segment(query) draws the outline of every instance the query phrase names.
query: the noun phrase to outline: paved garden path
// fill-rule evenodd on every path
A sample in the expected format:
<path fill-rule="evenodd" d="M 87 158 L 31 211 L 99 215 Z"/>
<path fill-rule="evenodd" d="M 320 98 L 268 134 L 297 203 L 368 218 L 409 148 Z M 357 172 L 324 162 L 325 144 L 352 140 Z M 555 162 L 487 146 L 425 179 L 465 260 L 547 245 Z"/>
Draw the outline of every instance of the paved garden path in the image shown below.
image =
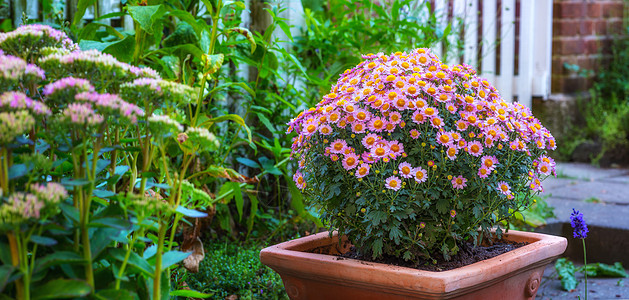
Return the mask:
<path fill-rule="evenodd" d="M 611 264 L 615 262 L 622 262 L 625 269 L 629 268 L 629 169 L 601 169 L 588 164 L 562 163 L 557 166 L 557 178 L 548 178 L 544 183 L 546 201 L 553 207 L 556 218 L 548 220 L 549 224 L 538 231 L 564 236 L 568 238 L 568 248 L 565 255 L 577 264 L 582 264 L 582 241 L 572 238 L 572 231 L 569 218 L 573 208 L 581 211 L 590 231 L 586 240 L 588 258 L 588 262 L 599 262 Z M 588 299 L 629 299 L 629 278 L 588 278 Z M 577 299 L 580 295 L 582 300 L 584 286 L 581 274 L 576 277 L 581 280 L 576 291 L 570 292 L 563 291 L 552 264 L 547 267 L 537 299 Z"/>

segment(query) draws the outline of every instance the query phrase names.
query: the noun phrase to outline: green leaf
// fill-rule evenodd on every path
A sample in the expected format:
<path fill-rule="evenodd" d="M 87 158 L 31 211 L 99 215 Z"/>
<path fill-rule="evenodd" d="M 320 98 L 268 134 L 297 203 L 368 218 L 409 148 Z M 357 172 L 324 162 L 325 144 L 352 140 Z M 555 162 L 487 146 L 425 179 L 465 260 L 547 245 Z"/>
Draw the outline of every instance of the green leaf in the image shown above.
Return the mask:
<path fill-rule="evenodd" d="M 230 182 L 231 187 L 233 191 L 234 197 L 236 204 L 237 210 L 239 215 L 239 219 L 241 222 L 243 213 L 244 201 L 240 185 L 240 183 L 236 182 Z"/>
<path fill-rule="evenodd" d="M 243 129 L 244 128 L 247 133 L 248 139 L 251 143 L 252 139 L 252 135 L 251 132 L 249 128 L 246 124 L 243 118 L 238 115 L 234 114 L 229 114 L 221 116 L 215 118 L 209 119 L 208 122 L 217 123 L 229 120 L 233 121 L 240 125 Z"/>
<path fill-rule="evenodd" d="M 232 86 L 236 86 L 241 88 L 248 92 L 248 93 L 254 97 L 256 96 L 256 92 L 247 85 L 246 83 L 242 82 L 227 82 L 229 83 L 222 84 L 213 89 L 209 92 L 209 95 L 213 95 L 217 92 L 224 89 Z"/>
<path fill-rule="evenodd" d="M 44 246 L 52 246 L 57 244 L 57 241 L 54 239 L 47 237 L 36 235 L 32 235 L 30 239 L 33 243 Z"/>
<path fill-rule="evenodd" d="M 277 131 L 273 125 L 265 115 L 261 113 L 257 112 L 256 111 L 256 115 L 257 115 L 259 120 L 263 123 L 270 132 L 274 133 Z"/>
<path fill-rule="evenodd" d="M 575 268 L 573 263 L 565 258 L 559 258 L 555 264 L 555 269 L 561 281 L 562 288 L 566 291 L 571 291 L 576 289 L 578 283 L 575 274 Z"/>
<path fill-rule="evenodd" d="M 96 1 L 97 0 L 79 0 L 72 24 L 72 26 L 76 26 L 82 19 L 88 7 L 93 5 Z"/>
<path fill-rule="evenodd" d="M 188 217 L 195 218 L 203 218 L 208 216 L 207 213 L 196 211 L 198 210 L 190 209 L 186 208 L 182 206 L 178 206 L 176 210 L 176 212 L 178 212 Z"/>
<path fill-rule="evenodd" d="M 154 26 L 159 19 L 166 13 L 164 6 L 160 4 L 161 5 L 141 6 L 135 6 L 127 5 L 128 11 L 131 16 L 140 26 L 143 30 L 152 35 L 154 34 Z"/>
<path fill-rule="evenodd" d="M 124 289 L 117 290 L 113 289 L 109 289 L 107 290 L 102 290 L 97 292 L 94 296 L 98 299 L 106 300 L 110 299 L 125 300 L 131 300 L 136 299 L 136 294 L 128 290 Z"/>
<path fill-rule="evenodd" d="M 68 251 L 56 251 L 42 258 L 37 259 L 34 270 L 37 272 L 45 269 L 50 267 L 50 266 L 62 264 L 68 264 L 83 263 L 84 261 L 83 257 L 78 254 L 74 252 Z"/>
<path fill-rule="evenodd" d="M 28 173 L 30 171 L 25 164 L 15 164 L 10 167 L 9 168 L 8 175 L 8 179 L 10 180 L 22 177 Z"/>
<path fill-rule="evenodd" d="M 207 59 L 207 67 L 204 74 L 209 75 L 215 73 L 220 69 L 224 61 L 224 56 L 221 52 L 220 54 L 208 55 L 204 57 Z"/>
<path fill-rule="evenodd" d="M 145 260 L 141 257 L 135 252 L 131 250 L 127 263 L 130 265 L 135 267 L 147 276 L 152 277 L 154 276 L 154 268 Z M 109 254 L 118 261 L 123 262 L 126 254 L 126 250 L 121 248 L 109 249 Z"/>
<path fill-rule="evenodd" d="M 165 269 L 183 260 L 192 254 L 192 252 L 184 252 L 178 251 L 174 250 L 176 251 L 169 251 L 163 254 L 162 259 L 162 267 L 161 265 L 162 270 L 167 270 Z"/>
<path fill-rule="evenodd" d="M 213 296 L 215 294 L 211 293 L 213 294 L 202 293 L 197 291 L 191 290 L 175 290 L 177 291 L 172 291 L 170 292 L 170 296 L 180 297 L 199 298 L 208 298 Z"/>
<path fill-rule="evenodd" d="M 248 166 L 252 168 L 261 168 L 259 164 L 256 162 L 250 159 L 243 157 L 239 157 L 235 160 L 242 164 Z"/>
<path fill-rule="evenodd" d="M 7 265 L 0 265 L 0 294 L 3 291 L 14 269 L 14 267 L 10 265 L 6 264 Z"/>
<path fill-rule="evenodd" d="M 91 292 L 91 286 L 84 281 L 67 279 L 55 279 L 57 280 L 52 280 L 34 289 L 32 294 L 33 299 L 51 299 L 68 298 L 83 297 L 87 295 Z"/>
<path fill-rule="evenodd" d="M 283 31 L 290 41 L 294 41 L 293 40 L 292 34 L 291 34 L 289 25 L 283 21 L 278 21 L 278 24 L 282 31 Z"/>
<path fill-rule="evenodd" d="M 375 238 L 377 239 L 373 242 L 372 247 L 373 257 L 377 257 L 381 255 L 382 253 L 382 251 L 383 243 L 381 238 Z"/>
<path fill-rule="evenodd" d="M 115 41 L 109 42 L 102 42 L 90 40 L 81 40 L 79 43 L 79 47 L 83 50 L 95 49 L 101 51 L 101 52 L 110 54 L 119 60 L 125 62 L 130 62 L 133 58 L 133 53 L 135 46 L 135 40 L 133 36 L 128 36 L 123 39 Z"/>
<path fill-rule="evenodd" d="M 128 220 L 120 218 L 121 217 L 102 217 L 104 218 L 93 219 L 90 223 L 89 227 L 108 227 L 118 229 L 130 229 L 131 225 L 131 224 Z"/>
<path fill-rule="evenodd" d="M 258 205 L 259 201 L 258 201 L 257 197 L 252 194 L 248 193 L 248 197 L 251 203 L 250 214 L 249 218 L 247 221 L 247 236 L 249 235 L 252 230 L 254 222 L 258 209 Z"/>
<path fill-rule="evenodd" d="M 182 21 L 189 25 L 191 27 L 192 27 L 196 34 L 199 35 L 205 28 L 207 26 L 205 22 L 197 22 L 197 21 L 193 15 L 186 11 L 182 10 L 173 10 L 167 13 L 170 15 L 178 18 Z"/>
<path fill-rule="evenodd" d="M 449 199 L 445 198 L 442 198 L 438 200 L 436 204 L 436 207 L 439 213 L 444 214 L 449 210 L 450 203 Z"/>
<path fill-rule="evenodd" d="M 255 51 L 257 45 L 254 38 L 252 34 L 247 28 L 237 27 L 235 28 L 231 28 L 226 32 L 235 32 L 244 36 L 250 44 L 252 55 Z"/>
<path fill-rule="evenodd" d="M 607 277 L 624 278 L 628 277 L 628 275 L 620 262 L 617 262 L 613 265 L 614 266 L 602 263 L 597 263 L 589 264 L 584 268 L 580 271 L 586 271 L 588 276 L 595 277 Z"/>
<path fill-rule="evenodd" d="M 78 38 L 80 41 L 86 39 L 91 40 L 96 39 L 96 32 L 103 26 L 107 32 L 111 35 L 118 37 L 119 39 L 123 39 L 126 37 L 113 27 L 105 24 L 96 22 L 93 22 L 88 24 L 80 30 Z"/>

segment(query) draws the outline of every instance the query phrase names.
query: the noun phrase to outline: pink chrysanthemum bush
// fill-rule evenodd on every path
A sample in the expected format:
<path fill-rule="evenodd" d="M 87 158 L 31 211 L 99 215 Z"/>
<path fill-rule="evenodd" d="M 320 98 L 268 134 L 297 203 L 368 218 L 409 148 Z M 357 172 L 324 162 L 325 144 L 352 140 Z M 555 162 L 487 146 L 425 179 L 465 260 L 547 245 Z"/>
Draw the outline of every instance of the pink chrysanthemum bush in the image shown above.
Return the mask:
<path fill-rule="evenodd" d="M 554 161 L 547 155 L 547 150 L 556 149 L 555 140 L 548 130 L 522 104 L 506 102 L 489 82 L 477 76 L 475 71 L 468 65 L 447 66 L 426 48 L 406 53 L 365 55 L 362 63 L 343 73 L 335 86 L 316 106 L 301 113 L 289 123 L 288 133 L 295 132 L 292 156 L 300 162 L 293 181 L 310 199 L 330 228 L 348 236 L 362 254 L 377 258 L 383 255 L 401 257 L 406 260 L 422 257 L 428 259 L 441 255 L 447 260 L 458 251 L 462 241 L 477 242 L 494 234 L 490 231 L 501 221 L 508 220 L 513 213 L 527 207 L 530 196 L 542 190 L 541 180 L 555 171 Z M 499 237 L 503 231 L 498 227 L 495 232 Z"/>

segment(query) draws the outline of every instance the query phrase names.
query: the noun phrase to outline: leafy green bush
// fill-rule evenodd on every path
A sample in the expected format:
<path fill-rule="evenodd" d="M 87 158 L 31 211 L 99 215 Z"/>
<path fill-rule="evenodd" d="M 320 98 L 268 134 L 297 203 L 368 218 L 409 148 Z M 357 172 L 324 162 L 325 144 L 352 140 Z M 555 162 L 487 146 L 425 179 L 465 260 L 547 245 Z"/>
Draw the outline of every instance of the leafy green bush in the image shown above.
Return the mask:
<path fill-rule="evenodd" d="M 259 260 L 259 253 L 261 249 L 258 245 L 242 245 L 226 242 L 216 242 L 207 244 L 205 259 L 200 263 L 200 273 L 186 273 L 182 279 L 191 288 L 206 293 L 214 293 L 214 299 L 223 299 L 231 295 L 236 295 L 241 299 L 288 299 L 284 289 L 282 281 L 279 275 L 269 268 L 261 264 Z"/>

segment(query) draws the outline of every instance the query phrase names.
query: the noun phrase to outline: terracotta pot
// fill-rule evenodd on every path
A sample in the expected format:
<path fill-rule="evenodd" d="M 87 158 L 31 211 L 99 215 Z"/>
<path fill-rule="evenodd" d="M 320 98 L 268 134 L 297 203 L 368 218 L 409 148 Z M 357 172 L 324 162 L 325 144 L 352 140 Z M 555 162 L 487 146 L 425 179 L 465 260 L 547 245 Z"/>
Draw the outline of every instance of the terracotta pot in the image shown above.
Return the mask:
<path fill-rule="evenodd" d="M 510 230 L 504 237 L 508 241 L 525 242 L 529 244 L 493 258 L 452 270 L 440 272 L 433 272 L 338 257 L 333 255 L 348 251 L 350 245 L 344 237 L 339 244 L 336 233 L 332 238 L 325 232 L 286 242 L 263 249 L 260 254 L 261 262 L 280 274 L 288 295 L 292 299 L 481 299 L 534 299 L 540 284 L 545 267 L 566 250 L 567 242 L 566 238 L 549 235 Z"/>

